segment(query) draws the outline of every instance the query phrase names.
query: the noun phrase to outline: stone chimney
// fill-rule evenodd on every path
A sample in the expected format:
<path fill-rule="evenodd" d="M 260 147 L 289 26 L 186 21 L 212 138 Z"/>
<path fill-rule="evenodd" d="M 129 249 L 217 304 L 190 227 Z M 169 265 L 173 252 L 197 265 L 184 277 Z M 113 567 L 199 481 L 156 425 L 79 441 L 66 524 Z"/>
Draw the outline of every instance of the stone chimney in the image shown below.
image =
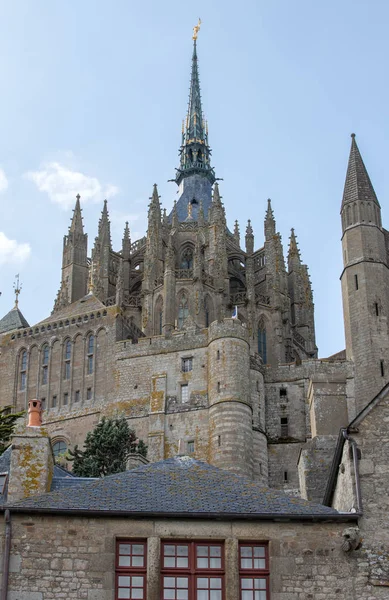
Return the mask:
<path fill-rule="evenodd" d="M 54 460 L 49 436 L 42 424 L 42 408 L 40 400 L 33 399 L 28 402 L 28 426 L 24 425 L 17 430 L 13 436 L 7 500 L 8 503 L 13 503 L 28 497 L 42 494 L 50 490 L 54 467 Z"/>

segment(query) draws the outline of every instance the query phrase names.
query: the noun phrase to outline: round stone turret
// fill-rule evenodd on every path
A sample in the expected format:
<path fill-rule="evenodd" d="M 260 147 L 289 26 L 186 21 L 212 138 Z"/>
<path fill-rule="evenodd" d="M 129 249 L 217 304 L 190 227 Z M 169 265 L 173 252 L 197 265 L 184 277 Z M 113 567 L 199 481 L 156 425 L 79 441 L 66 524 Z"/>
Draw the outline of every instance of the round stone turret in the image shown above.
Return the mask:
<path fill-rule="evenodd" d="M 253 463 L 252 409 L 250 387 L 250 359 L 248 337 L 248 332 L 238 319 L 225 319 L 221 322 L 215 322 L 210 325 L 208 349 L 209 355 L 208 392 L 210 409 L 209 414 L 210 440 L 210 462 L 216 466 L 251 478 L 253 474 Z"/>

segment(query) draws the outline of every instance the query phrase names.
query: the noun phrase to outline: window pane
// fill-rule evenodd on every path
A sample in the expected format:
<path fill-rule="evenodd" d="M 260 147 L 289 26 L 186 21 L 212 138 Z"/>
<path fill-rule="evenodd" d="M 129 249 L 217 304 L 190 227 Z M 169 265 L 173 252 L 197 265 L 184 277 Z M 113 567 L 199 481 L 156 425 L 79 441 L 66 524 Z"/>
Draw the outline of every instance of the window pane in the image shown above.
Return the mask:
<path fill-rule="evenodd" d="M 198 578 L 197 581 L 197 587 L 200 588 L 207 588 L 208 586 L 208 578 Z"/>
<path fill-rule="evenodd" d="M 131 594 L 131 598 L 134 599 L 142 599 L 143 597 L 143 589 L 139 588 L 133 588 Z"/>
<path fill-rule="evenodd" d="M 118 579 L 118 583 L 119 587 L 123 587 L 125 586 L 129 587 L 130 585 L 130 579 L 132 579 L 128 576 L 119 576 Z"/>
<path fill-rule="evenodd" d="M 197 568 L 208 568 L 208 559 L 206 558 L 198 558 L 197 561 Z"/>
<path fill-rule="evenodd" d="M 188 586 L 188 578 L 184 578 L 180 577 L 181 578 L 177 578 L 177 588 L 187 588 Z"/>
<path fill-rule="evenodd" d="M 222 593 L 220 589 L 218 590 L 211 590 L 210 593 L 210 600 L 221 600 L 222 597 L 221 594 Z"/>
<path fill-rule="evenodd" d="M 143 577 L 135 576 L 136 577 L 132 577 L 132 585 L 135 587 L 143 587 Z"/>
<path fill-rule="evenodd" d="M 175 567 L 175 559 L 170 557 L 165 557 L 164 560 L 164 567 Z"/>
<path fill-rule="evenodd" d="M 241 559 L 241 568 L 246 569 L 251 569 L 253 565 L 253 563 L 252 559 Z"/>
<path fill-rule="evenodd" d="M 251 591 L 242 591 L 242 600 L 253 600 L 253 592 Z"/>
<path fill-rule="evenodd" d="M 175 546 L 165 545 L 164 548 L 164 556 L 174 556 L 175 554 Z"/>
<path fill-rule="evenodd" d="M 257 557 L 265 557 L 265 548 L 263 547 L 255 547 L 254 550 L 254 556 Z"/>
<path fill-rule="evenodd" d="M 209 548 L 208 546 L 197 546 L 197 556 L 208 556 L 208 552 Z"/>
<path fill-rule="evenodd" d="M 221 589 L 221 578 L 210 578 L 210 588 L 213 589 Z"/>
<path fill-rule="evenodd" d="M 221 557 L 221 547 L 215 546 L 211 546 L 210 549 L 210 556 L 213 557 Z"/>
<path fill-rule="evenodd" d="M 128 556 L 119 556 L 119 566 L 121 566 L 126 567 L 131 566 L 130 563 L 130 557 Z"/>
<path fill-rule="evenodd" d="M 210 561 L 210 568 L 221 568 L 221 558 L 211 558 Z"/>
<path fill-rule="evenodd" d="M 118 590 L 118 598 L 121 599 L 130 599 L 130 589 L 120 588 Z"/>
<path fill-rule="evenodd" d="M 253 579 L 251 579 L 245 578 L 241 580 L 241 588 L 244 589 L 253 589 Z"/>
<path fill-rule="evenodd" d="M 144 553 L 144 546 L 142 545 L 133 545 L 132 548 L 132 553 L 135 555 L 143 555 Z"/>
<path fill-rule="evenodd" d="M 197 593 L 197 600 L 209 600 L 209 594 L 208 590 L 198 590 Z"/>
<path fill-rule="evenodd" d="M 187 568 L 188 566 L 188 558 L 182 557 L 184 558 L 177 558 L 177 567 L 180 568 Z"/>
<path fill-rule="evenodd" d="M 255 579 L 254 586 L 255 589 L 261 589 L 266 590 L 266 579 Z"/>
<path fill-rule="evenodd" d="M 166 600 L 175 599 L 175 590 L 173 589 L 165 589 L 163 598 Z"/>
<path fill-rule="evenodd" d="M 265 559 L 254 559 L 254 568 L 257 569 L 265 569 L 266 566 Z"/>
<path fill-rule="evenodd" d="M 132 559 L 132 566 L 135 567 L 143 567 L 144 565 L 144 558 L 141 556 L 133 556 Z"/>
<path fill-rule="evenodd" d="M 178 589 L 177 592 L 177 600 L 188 600 L 188 590 L 186 589 Z"/>
<path fill-rule="evenodd" d="M 246 547 L 241 547 L 241 556 L 244 557 L 251 557 L 252 555 L 252 549 L 253 548 L 249 547 L 244 546 Z"/>
<path fill-rule="evenodd" d="M 267 600 L 266 597 L 266 591 L 255 591 L 255 593 L 254 600 Z"/>
<path fill-rule="evenodd" d="M 177 555 L 180 556 L 188 556 L 188 546 L 178 546 L 177 549 Z"/>
<path fill-rule="evenodd" d="M 175 578 L 173 577 L 164 577 L 164 587 L 175 587 Z"/>

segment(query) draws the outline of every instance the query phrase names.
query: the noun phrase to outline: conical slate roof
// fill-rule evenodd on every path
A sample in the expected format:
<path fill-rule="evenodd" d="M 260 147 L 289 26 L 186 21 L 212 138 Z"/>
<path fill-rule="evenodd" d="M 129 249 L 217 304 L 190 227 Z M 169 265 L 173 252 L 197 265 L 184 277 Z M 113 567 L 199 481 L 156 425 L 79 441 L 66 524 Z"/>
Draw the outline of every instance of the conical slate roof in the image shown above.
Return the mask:
<path fill-rule="evenodd" d="M 22 500 L 12 505 L 12 510 L 33 512 L 62 511 L 82 514 L 94 512 L 104 516 L 124 514 L 131 516 L 199 517 L 204 518 L 283 518 L 307 519 L 334 518 L 341 516 L 336 510 L 298 498 L 289 496 L 283 492 L 262 486 L 245 477 L 239 476 L 189 457 L 182 456 L 169 459 L 97 480 L 77 482 L 77 478 L 68 481 L 66 487 L 52 492 Z"/>
<path fill-rule="evenodd" d="M 380 206 L 369 176 L 355 139 L 355 134 L 352 134 L 352 140 L 348 165 L 342 203 L 342 207 L 346 204 L 358 201 L 371 201 Z"/>
<path fill-rule="evenodd" d="M 0 321 L 0 334 L 14 330 L 28 328 L 29 324 L 28 323 L 21 312 L 16 305 L 12 310 L 7 313 Z"/>

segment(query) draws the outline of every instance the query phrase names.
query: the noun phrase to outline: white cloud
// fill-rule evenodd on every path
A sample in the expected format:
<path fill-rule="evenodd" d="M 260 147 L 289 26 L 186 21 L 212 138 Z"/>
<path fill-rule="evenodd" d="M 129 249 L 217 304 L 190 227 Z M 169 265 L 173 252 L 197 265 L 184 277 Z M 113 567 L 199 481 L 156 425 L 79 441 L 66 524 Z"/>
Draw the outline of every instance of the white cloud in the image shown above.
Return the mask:
<path fill-rule="evenodd" d="M 86 175 L 76 170 L 74 170 L 58 162 L 50 162 L 44 164 L 40 170 L 36 171 L 30 171 L 24 175 L 33 182 L 34 182 L 39 190 L 47 193 L 51 201 L 66 209 L 73 207 L 76 195 L 80 194 L 83 203 L 92 202 L 99 202 L 106 198 L 114 197 L 119 191 L 118 187 L 111 184 L 103 185 L 97 178 Z"/>
<path fill-rule="evenodd" d="M 4 170 L 0 168 L 0 192 L 1 192 L 5 191 L 8 187 L 8 181 L 6 176 Z"/>
<path fill-rule="evenodd" d="M 30 255 L 31 251 L 31 246 L 27 243 L 19 243 L 15 240 L 9 239 L 4 233 L 0 231 L 0 265 L 7 264 L 16 264 L 24 262 Z"/>

